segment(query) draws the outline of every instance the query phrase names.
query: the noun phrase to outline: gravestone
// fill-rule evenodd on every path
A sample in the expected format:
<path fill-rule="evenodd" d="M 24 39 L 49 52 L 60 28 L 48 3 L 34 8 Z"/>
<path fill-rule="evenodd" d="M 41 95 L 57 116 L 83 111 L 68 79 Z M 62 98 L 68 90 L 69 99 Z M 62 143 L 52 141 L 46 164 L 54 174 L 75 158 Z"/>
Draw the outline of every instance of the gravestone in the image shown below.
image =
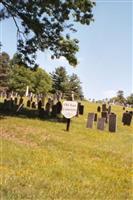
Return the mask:
<path fill-rule="evenodd" d="M 123 113 L 123 115 L 122 119 L 123 125 L 127 125 L 130 126 L 131 124 L 132 118 L 132 114 L 128 112 L 124 112 L 126 113 Z"/>
<path fill-rule="evenodd" d="M 56 104 L 56 110 L 57 114 L 61 114 L 62 106 L 62 104 L 59 100 Z"/>
<path fill-rule="evenodd" d="M 42 108 L 42 101 L 40 99 L 38 102 L 38 110 L 41 110 Z"/>
<path fill-rule="evenodd" d="M 102 104 L 102 112 L 106 112 L 107 111 L 106 104 Z"/>
<path fill-rule="evenodd" d="M 54 105 L 52 107 L 52 112 L 51 113 L 53 117 L 56 117 L 57 113 L 57 107 L 58 106 Z"/>
<path fill-rule="evenodd" d="M 95 115 L 95 113 L 88 113 L 87 126 L 87 128 L 93 128 L 93 124 Z"/>
<path fill-rule="evenodd" d="M 23 98 L 21 97 L 19 101 L 19 105 L 23 104 Z"/>
<path fill-rule="evenodd" d="M 109 131 L 112 132 L 116 132 L 117 121 L 116 118 L 116 114 L 112 113 L 109 115 Z"/>
<path fill-rule="evenodd" d="M 31 105 L 31 101 L 29 99 L 27 102 L 27 107 L 30 107 Z"/>
<path fill-rule="evenodd" d="M 34 102 L 32 102 L 31 106 L 32 108 L 36 108 L 36 103 Z"/>
<path fill-rule="evenodd" d="M 98 118 L 97 125 L 97 129 L 102 130 L 103 132 L 105 125 L 105 118 Z"/>
<path fill-rule="evenodd" d="M 107 111 L 102 111 L 101 113 L 101 117 L 104 118 L 105 118 L 105 121 L 107 124 L 108 120 L 108 115 Z"/>
<path fill-rule="evenodd" d="M 101 112 L 101 107 L 99 105 L 97 108 L 97 112 Z"/>
<path fill-rule="evenodd" d="M 123 110 L 125 110 L 125 107 L 123 107 Z"/>
<path fill-rule="evenodd" d="M 84 114 L 84 105 L 80 105 L 79 108 L 79 114 L 82 115 Z"/>
<path fill-rule="evenodd" d="M 108 109 L 108 114 L 112 113 L 111 112 L 111 106 L 109 106 Z"/>
<path fill-rule="evenodd" d="M 17 105 L 18 99 L 19 98 L 15 97 L 14 102 L 15 105 Z"/>
<path fill-rule="evenodd" d="M 94 120 L 96 123 L 97 119 L 97 113 L 95 113 Z"/>
<path fill-rule="evenodd" d="M 47 102 L 46 105 L 45 109 L 47 114 L 51 113 L 50 112 L 51 106 L 49 102 Z"/>

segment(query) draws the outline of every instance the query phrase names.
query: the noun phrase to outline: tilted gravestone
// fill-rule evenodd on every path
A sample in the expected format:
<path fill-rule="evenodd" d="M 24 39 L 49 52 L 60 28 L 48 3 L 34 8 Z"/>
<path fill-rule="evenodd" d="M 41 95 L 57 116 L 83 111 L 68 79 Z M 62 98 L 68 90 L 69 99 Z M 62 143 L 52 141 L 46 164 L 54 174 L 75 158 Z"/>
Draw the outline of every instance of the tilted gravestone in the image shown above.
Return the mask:
<path fill-rule="evenodd" d="M 101 117 L 106 119 L 105 120 L 106 124 L 108 121 L 108 115 L 107 111 L 103 111 L 102 113 L 101 111 Z"/>
<path fill-rule="evenodd" d="M 102 130 L 104 130 L 105 124 L 105 118 L 98 118 L 97 125 L 97 129 Z"/>
<path fill-rule="evenodd" d="M 97 112 L 101 112 L 101 107 L 99 105 L 97 108 Z"/>
<path fill-rule="evenodd" d="M 17 105 L 18 99 L 16 96 L 14 100 L 15 105 Z"/>
<path fill-rule="evenodd" d="M 123 125 L 127 125 L 130 126 L 131 124 L 132 118 L 132 114 L 130 112 L 126 112 L 124 113 L 123 114 L 122 120 L 123 124 Z"/>
<path fill-rule="evenodd" d="M 102 104 L 102 112 L 103 112 L 107 111 L 106 104 Z"/>
<path fill-rule="evenodd" d="M 56 106 L 57 112 L 56 110 L 57 114 L 61 114 L 62 106 L 62 104 L 59 100 L 56 104 Z"/>
<path fill-rule="evenodd" d="M 117 124 L 117 118 L 116 114 L 112 113 L 109 115 L 109 131 L 112 132 L 116 132 Z"/>
<path fill-rule="evenodd" d="M 95 115 L 95 113 L 88 113 L 87 126 L 87 128 L 93 128 L 93 124 Z"/>
<path fill-rule="evenodd" d="M 42 108 L 42 101 L 40 99 L 38 102 L 38 110 L 41 110 Z"/>

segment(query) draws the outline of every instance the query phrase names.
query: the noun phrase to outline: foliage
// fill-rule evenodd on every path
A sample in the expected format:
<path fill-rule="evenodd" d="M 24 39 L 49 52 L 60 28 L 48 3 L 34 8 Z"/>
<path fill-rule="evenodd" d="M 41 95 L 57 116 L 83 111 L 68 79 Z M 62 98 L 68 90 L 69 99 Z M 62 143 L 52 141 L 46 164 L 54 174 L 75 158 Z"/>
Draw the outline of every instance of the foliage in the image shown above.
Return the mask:
<path fill-rule="evenodd" d="M 37 70 L 32 72 L 32 85 L 33 85 L 32 89 L 35 94 L 45 94 L 49 92 L 51 90 L 52 86 L 52 81 L 50 75 L 47 73 L 46 72 L 44 69 L 38 68 L 37 69 Z"/>
<path fill-rule="evenodd" d="M 124 93 L 125 92 L 121 90 L 120 89 L 117 93 L 116 101 L 122 104 L 123 103 L 125 102 Z"/>
<path fill-rule="evenodd" d="M 10 67 L 9 63 L 10 59 L 9 55 L 5 52 L 1 52 L 3 53 L 0 53 L 0 91 L 6 91 L 8 88 L 8 77 L 10 69 Z"/>
<path fill-rule="evenodd" d="M 24 95 L 26 90 L 26 87 L 29 86 L 30 91 L 32 88 L 32 82 L 31 84 L 32 76 L 32 71 L 28 68 L 23 67 L 25 66 L 14 65 L 11 70 L 10 75 L 9 82 L 9 86 L 10 90 L 11 90 L 18 93 L 19 94 Z"/>
<path fill-rule="evenodd" d="M 51 73 L 51 77 L 53 81 L 52 92 L 54 92 L 54 93 L 58 91 L 59 92 L 65 93 L 67 91 L 68 87 L 68 76 L 67 72 L 65 68 L 61 66 L 61 67 L 56 68 L 55 71 Z"/>
<path fill-rule="evenodd" d="M 133 105 L 133 92 L 131 95 L 127 97 L 127 103 L 131 105 Z"/>
<path fill-rule="evenodd" d="M 21 54 L 24 60 L 32 65 L 36 64 L 35 63 L 37 49 L 43 51 L 47 49 L 52 52 L 52 58 L 57 57 L 64 56 L 68 60 L 71 65 L 76 66 L 77 62 L 75 55 L 78 50 L 78 40 L 71 38 L 68 33 L 76 31 L 72 22 L 78 22 L 84 25 L 89 25 L 92 20 L 93 22 L 93 17 L 92 10 L 95 4 L 92 0 L 48 0 L 45 1 L 41 0 L 37 1 L 33 0 L 34 1 L 28 0 L 1 0 L 0 15 L 0 20 L 11 17 L 14 21 L 17 28 L 17 32 L 18 50 L 19 54 Z"/>
<path fill-rule="evenodd" d="M 79 98 L 83 97 L 82 89 L 81 87 L 81 83 L 79 78 L 76 74 L 72 74 L 71 76 L 68 75 L 66 69 L 63 67 L 58 67 L 58 69 L 57 67 L 53 73 L 51 73 L 51 75 L 53 82 L 52 91 L 53 93 L 58 92 L 64 93 L 63 94 L 63 96 L 68 97 L 66 98 L 71 97 L 72 92 L 74 92 L 74 97 L 79 99 Z"/>

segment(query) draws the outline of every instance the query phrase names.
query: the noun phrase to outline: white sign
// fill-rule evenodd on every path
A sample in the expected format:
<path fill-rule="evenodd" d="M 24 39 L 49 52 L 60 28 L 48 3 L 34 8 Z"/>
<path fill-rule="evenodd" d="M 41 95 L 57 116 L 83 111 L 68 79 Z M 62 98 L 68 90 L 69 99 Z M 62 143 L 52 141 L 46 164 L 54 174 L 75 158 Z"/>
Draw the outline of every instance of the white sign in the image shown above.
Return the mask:
<path fill-rule="evenodd" d="M 62 105 L 62 114 L 67 118 L 72 118 L 73 117 L 77 114 L 77 110 L 78 104 L 76 101 L 64 101 Z"/>

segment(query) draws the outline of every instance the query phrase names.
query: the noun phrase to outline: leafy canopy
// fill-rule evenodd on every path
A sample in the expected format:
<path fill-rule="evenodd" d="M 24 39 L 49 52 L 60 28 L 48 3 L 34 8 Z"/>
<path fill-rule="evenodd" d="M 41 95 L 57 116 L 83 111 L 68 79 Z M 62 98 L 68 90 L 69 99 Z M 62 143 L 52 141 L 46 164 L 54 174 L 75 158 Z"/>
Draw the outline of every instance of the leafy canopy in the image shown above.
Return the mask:
<path fill-rule="evenodd" d="M 77 60 L 75 54 L 79 49 L 78 44 L 78 40 L 71 38 L 68 33 L 76 31 L 72 22 L 78 22 L 84 25 L 89 25 L 92 20 L 93 22 L 93 17 L 92 10 L 95 4 L 92 0 L 0 0 L 0 4 L 3 4 L 0 7 L 0 20 L 7 18 L 12 17 L 17 28 L 17 38 L 18 44 L 17 48 L 20 55 L 21 54 L 24 60 L 31 65 L 35 65 L 36 54 L 37 50 L 42 50 L 40 51 L 49 50 L 52 52 L 52 58 L 58 58 L 64 56 L 72 66 L 77 66 Z"/>

